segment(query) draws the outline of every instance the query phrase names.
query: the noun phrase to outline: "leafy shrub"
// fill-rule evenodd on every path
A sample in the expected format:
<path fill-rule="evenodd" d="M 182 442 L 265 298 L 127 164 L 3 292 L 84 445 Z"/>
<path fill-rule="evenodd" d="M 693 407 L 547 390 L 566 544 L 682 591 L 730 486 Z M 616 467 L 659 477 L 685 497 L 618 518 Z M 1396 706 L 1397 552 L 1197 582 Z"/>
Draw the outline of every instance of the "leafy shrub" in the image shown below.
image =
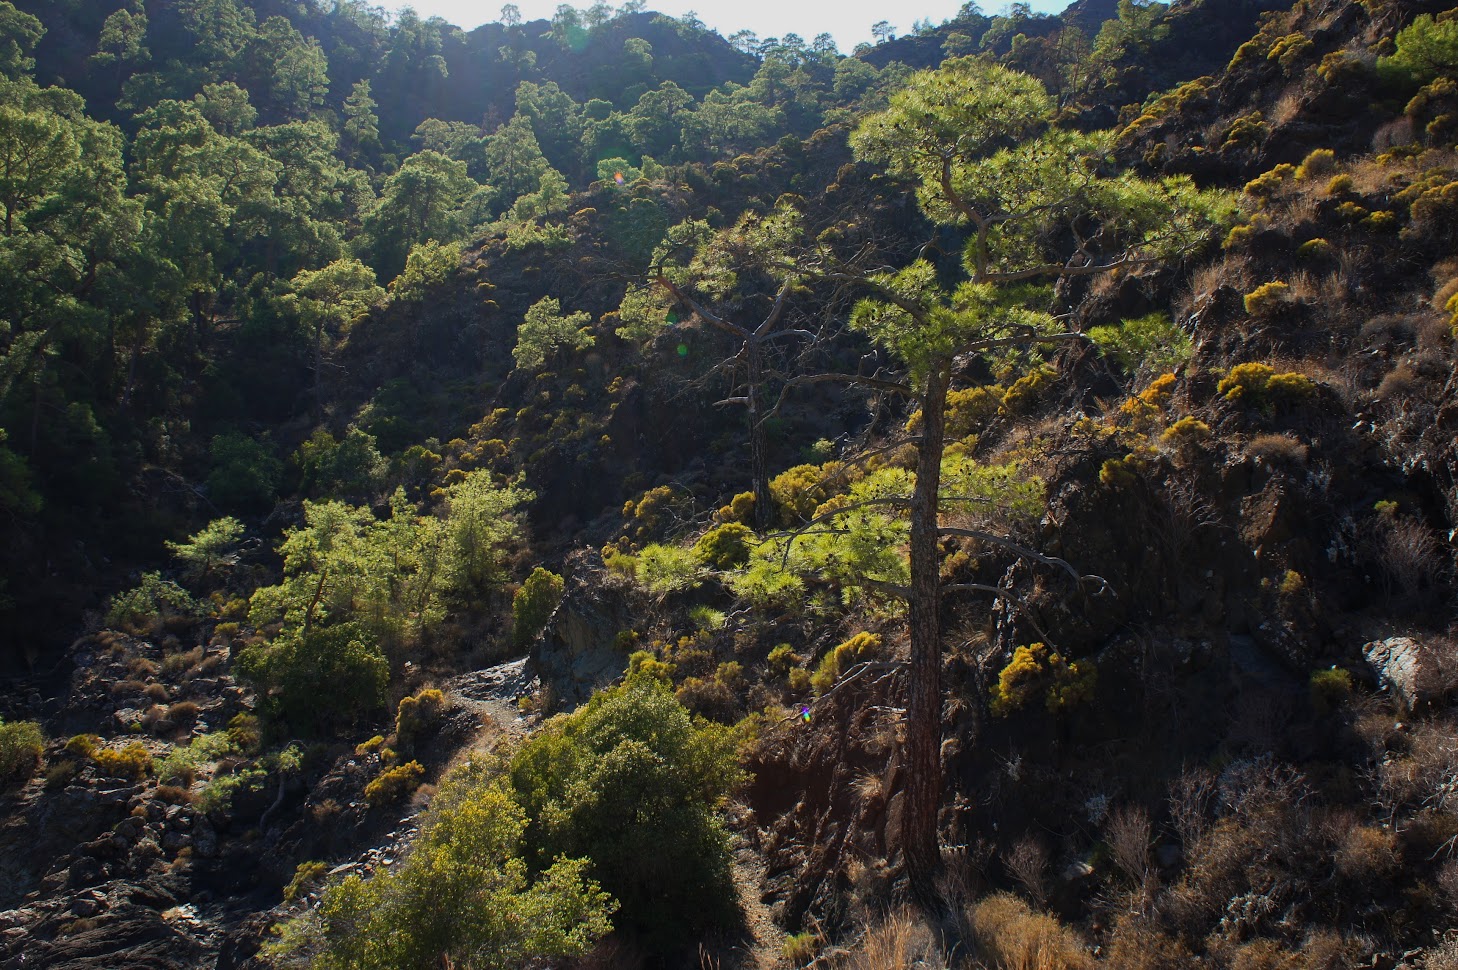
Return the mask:
<path fill-rule="evenodd" d="M 424 780 L 424 767 L 418 762 L 413 760 L 401 765 L 383 770 L 378 776 L 367 784 L 364 791 L 365 798 L 371 806 L 376 807 L 396 802 L 413 793 Z"/>
<path fill-rule="evenodd" d="M 736 739 L 731 729 L 711 724 L 696 725 L 663 683 L 643 673 L 643 665 L 621 686 L 600 692 L 574 714 L 557 716 L 521 746 L 510 766 L 512 782 L 531 822 L 527 832 L 528 858 L 543 868 L 554 859 L 588 857 L 601 883 L 620 903 L 621 927 L 632 928 L 655 948 L 674 945 L 691 932 L 733 920 L 734 898 L 727 834 L 712 808 L 742 777 L 736 762 Z"/>
<path fill-rule="evenodd" d="M 231 774 L 213 778 L 197 796 L 196 803 L 200 810 L 206 813 L 214 813 L 226 811 L 231 807 L 233 800 L 240 792 L 255 793 L 261 791 L 267 782 L 268 772 L 261 767 L 254 766 L 243 769 Z"/>
<path fill-rule="evenodd" d="M 772 648 L 767 657 L 767 666 L 771 673 L 780 676 L 786 676 L 791 669 L 799 664 L 799 659 L 790 643 L 781 643 Z"/>
<path fill-rule="evenodd" d="M 290 882 L 284 889 L 283 896 L 285 902 L 291 902 L 302 896 L 321 880 L 329 872 L 330 867 L 328 863 L 316 860 L 308 860 L 298 865 Z"/>
<path fill-rule="evenodd" d="M 408 746 L 438 723 L 446 705 L 445 697 L 439 689 L 427 688 L 415 695 L 403 697 L 398 705 L 396 723 L 396 734 L 398 742 L 401 746 Z"/>
<path fill-rule="evenodd" d="M 771 479 L 769 483 L 770 493 L 778 509 L 781 524 L 792 525 L 812 517 L 816 509 L 827 501 L 834 492 L 833 486 L 840 482 L 839 476 L 844 467 L 838 462 L 828 462 L 822 465 L 803 464 L 790 468 Z"/>
<path fill-rule="evenodd" d="M 810 681 L 811 686 L 817 695 L 825 693 L 832 687 L 844 671 L 858 663 L 873 658 L 879 654 L 882 646 L 882 640 L 879 635 L 862 631 L 836 646 L 823 657 Z"/>
<path fill-rule="evenodd" d="M 1265 122 L 1262 112 L 1255 111 L 1250 114 L 1236 119 L 1227 129 L 1223 141 L 1222 148 L 1235 149 L 1254 146 L 1262 142 L 1269 136 L 1270 130 L 1269 125 Z"/>
<path fill-rule="evenodd" d="M 754 534 L 750 528 L 738 522 L 727 522 L 706 532 L 695 544 L 694 553 L 700 562 L 711 568 L 725 570 L 742 566 L 748 561 L 750 554 L 749 544 Z"/>
<path fill-rule="evenodd" d="M 751 523 L 754 513 L 754 492 L 743 492 L 735 495 L 729 504 L 719 509 L 719 518 L 725 522 Z"/>
<path fill-rule="evenodd" d="M 375 873 L 368 881 L 352 875 L 324 891 L 318 908 L 286 925 L 271 953 L 304 955 L 318 970 L 432 970 L 443 965 L 505 969 L 580 955 L 609 930 L 614 903 L 589 875 L 586 860 L 557 858 L 533 876 L 522 856 L 526 815 L 488 765 L 470 763 L 449 778 L 433 801 L 431 811 L 410 855 L 397 867 Z"/>
<path fill-rule="evenodd" d="M 140 742 L 131 742 L 123 748 L 98 748 L 92 756 L 94 763 L 106 774 L 122 778 L 141 779 L 150 774 L 153 768 L 153 756 Z"/>
<path fill-rule="evenodd" d="M 1186 416 L 1170 425 L 1161 436 L 1161 441 L 1166 445 L 1176 447 L 1186 447 L 1209 438 L 1212 432 L 1208 424 L 1191 416 Z"/>
<path fill-rule="evenodd" d="M 1331 173 L 1337 163 L 1334 150 L 1322 148 L 1314 150 L 1308 154 L 1295 172 L 1296 178 L 1303 180 L 1313 179 Z"/>
<path fill-rule="evenodd" d="M 1272 46 L 1267 55 L 1267 60 L 1277 62 L 1289 74 L 1300 59 L 1313 48 L 1314 42 L 1301 33 L 1293 33 L 1278 39 Z"/>
<path fill-rule="evenodd" d="M 1258 287 L 1244 296 L 1244 308 L 1248 314 L 1258 317 L 1270 316 L 1293 301 L 1289 284 L 1282 281 L 1272 281 Z"/>
<path fill-rule="evenodd" d="M 1440 75 L 1458 75 L 1458 21 L 1450 14 L 1436 17 L 1430 14 L 1419 15 L 1409 26 L 1398 32 L 1394 39 L 1395 52 L 1378 60 L 1378 73 L 1397 82 L 1416 85 L 1425 83 Z"/>
<path fill-rule="evenodd" d="M 188 619 L 197 617 L 201 612 L 197 603 L 189 593 L 174 582 L 163 579 L 159 572 L 144 573 L 140 584 L 132 589 L 114 596 L 108 602 L 106 621 L 110 626 L 140 633 L 150 632 L 163 622 L 171 618 Z"/>
<path fill-rule="evenodd" d="M 273 507 L 284 467 L 268 446 L 252 437 L 241 433 L 227 433 L 213 438 L 210 447 L 211 471 L 206 480 L 208 495 L 213 503 L 223 508 L 244 511 L 263 511 Z"/>
<path fill-rule="evenodd" d="M 1267 199 L 1276 194 L 1286 181 L 1296 173 L 1296 167 L 1288 163 L 1282 163 L 1245 184 L 1243 188 L 1244 193 L 1258 199 Z"/>
<path fill-rule="evenodd" d="M 39 724 L 31 721 L 5 722 L 0 718 L 0 786 L 7 785 L 13 781 L 29 779 L 39 765 L 45 742 Z"/>
<path fill-rule="evenodd" d="M 357 722 L 384 706 L 389 674 L 388 663 L 380 650 L 352 623 L 282 635 L 270 645 L 249 647 L 239 655 L 235 673 L 260 691 L 263 710 L 301 733 L 328 731 Z"/>
<path fill-rule="evenodd" d="M 1304 259 L 1317 259 L 1333 255 L 1333 246 L 1324 238 L 1315 238 L 1303 243 L 1297 248 L 1297 257 Z"/>
<path fill-rule="evenodd" d="M 225 732 L 213 732 L 196 737 L 187 745 L 175 747 L 157 766 L 157 778 L 164 783 L 191 784 L 199 768 L 212 763 L 231 754 L 237 753 L 239 749 L 233 739 Z"/>
<path fill-rule="evenodd" d="M 1327 196 L 1338 197 L 1354 191 L 1354 181 L 1351 175 L 1345 174 L 1339 174 L 1332 177 L 1328 182 L 1326 189 Z"/>
<path fill-rule="evenodd" d="M 648 592 L 661 597 L 695 588 L 699 585 L 699 563 L 693 551 L 676 546 L 654 544 L 645 547 L 637 557 L 636 574 L 637 580 Z"/>
<path fill-rule="evenodd" d="M 1328 669 L 1313 672 L 1309 680 L 1309 688 L 1312 705 L 1318 714 L 1325 715 L 1342 707 L 1351 697 L 1353 690 L 1353 679 L 1349 671 L 1339 667 L 1332 667 Z"/>
<path fill-rule="evenodd" d="M 1097 671 L 1091 660 L 1069 661 L 1040 642 L 1016 648 L 1012 660 L 999 672 L 998 682 L 992 689 L 991 713 L 995 716 L 1006 716 L 1024 707 L 1041 693 L 1048 711 L 1053 712 L 1080 704 L 1091 698 L 1097 682 Z"/>
<path fill-rule="evenodd" d="M 1286 372 L 1278 373 L 1269 365 L 1258 362 L 1250 362 L 1234 366 L 1217 385 L 1217 393 L 1229 401 L 1256 406 L 1261 406 L 1277 402 L 1295 400 L 1311 396 L 1315 391 L 1316 385 L 1311 379 L 1297 372 Z"/>
<path fill-rule="evenodd" d="M 1041 364 L 1016 381 L 1008 388 L 1001 401 L 1001 412 L 1014 415 L 1029 413 L 1037 404 L 1046 390 L 1058 375 L 1056 369 L 1046 364 Z"/>
<path fill-rule="evenodd" d="M 540 566 L 534 569 L 514 595 L 512 603 L 512 642 L 519 650 L 527 647 L 543 629 L 561 601 L 564 589 L 564 581 L 562 577 Z"/>
<path fill-rule="evenodd" d="M 1144 369 L 1159 371 L 1172 371 L 1187 363 L 1192 353 L 1192 344 L 1188 335 L 1164 313 L 1154 313 L 1146 316 L 1125 321 L 1116 327 L 1104 326 L 1091 328 L 1087 333 L 1103 354 L 1129 375 Z"/>

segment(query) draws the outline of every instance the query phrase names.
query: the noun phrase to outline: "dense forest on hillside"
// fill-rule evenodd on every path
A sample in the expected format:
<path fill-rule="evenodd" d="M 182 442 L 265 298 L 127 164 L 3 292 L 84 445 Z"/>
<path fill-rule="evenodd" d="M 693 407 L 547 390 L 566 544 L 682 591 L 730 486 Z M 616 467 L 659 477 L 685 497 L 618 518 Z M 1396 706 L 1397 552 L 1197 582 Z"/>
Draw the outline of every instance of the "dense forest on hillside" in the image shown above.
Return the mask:
<path fill-rule="evenodd" d="M 1428 0 L 1078 0 L 1058 16 L 967 4 L 946 23 L 876 24 L 877 43 L 840 53 L 830 37 L 722 35 L 633 2 L 460 28 L 348 0 L 0 0 L 0 864 L 0 965 L 60 967 L 513 967 L 1458 968 L 1458 369 L 1458 7 Z"/>

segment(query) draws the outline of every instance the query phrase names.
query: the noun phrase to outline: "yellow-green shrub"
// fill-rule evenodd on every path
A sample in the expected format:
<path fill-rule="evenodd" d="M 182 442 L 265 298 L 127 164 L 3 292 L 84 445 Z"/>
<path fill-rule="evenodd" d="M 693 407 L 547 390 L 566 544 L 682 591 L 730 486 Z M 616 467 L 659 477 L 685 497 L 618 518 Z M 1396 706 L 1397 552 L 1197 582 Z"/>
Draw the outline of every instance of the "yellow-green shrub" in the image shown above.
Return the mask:
<path fill-rule="evenodd" d="M 695 544 L 694 553 L 701 563 L 712 568 L 724 570 L 742 566 L 749 560 L 751 542 L 754 534 L 750 528 L 738 522 L 727 522 L 706 532 Z"/>
<path fill-rule="evenodd" d="M 513 596 L 512 605 L 512 642 L 519 650 L 529 645 L 544 628 L 561 601 L 564 590 L 564 581 L 561 576 L 539 566 L 534 569 Z"/>
<path fill-rule="evenodd" d="M 1267 60 L 1278 62 L 1285 72 L 1289 73 L 1300 59 L 1314 46 L 1314 42 L 1301 33 L 1292 33 L 1281 38 L 1276 41 L 1267 55 Z"/>
<path fill-rule="evenodd" d="M 858 663 L 878 655 L 883 644 L 880 635 L 862 631 L 838 645 L 824 656 L 810 680 L 810 684 L 816 694 L 823 694 L 832 687 L 843 672 Z"/>
<path fill-rule="evenodd" d="M 109 748 L 98 748 L 92 756 L 94 762 L 105 773 L 118 777 L 140 779 L 151 773 L 153 766 L 153 756 L 140 742 L 133 742 L 121 749 Z"/>
<path fill-rule="evenodd" d="M 811 518 L 817 508 L 828 500 L 832 494 L 847 483 L 842 474 L 844 467 L 841 463 L 832 461 L 821 465 L 802 464 L 788 469 L 771 479 L 769 483 L 770 493 L 779 511 L 782 524 L 789 525 Z"/>
<path fill-rule="evenodd" d="M 1353 678 L 1349 671 L 1335 666 L 1328 669 L 1312 672 L 1309 681 L 1309 689 L 1312 705 L 1319 714 L 1327 714 L 1343 706 L 1351 697 L 1353 690 Z"/>
<path fill-rule="evenodd" d="M 366 785 L 364 792 L 367 802 L 372 806 L 379 806 L 398 801 L 413 793 L 424 780 L 424 768 L 419 762 L 412 760 L 396 767 L 384 769 L 378 776 Z"/>
<path fill-rule="evenodd" d="M 1315 259 L 1330 256 L 1333 252 L 1333 246 L 1324 238 L 1315 238 L 1301 244 L 1297 249 L 1297 257 L 1303 259 Z"/>
<path fill-rule="evenodd" d="M 1243 190 L 1245 194 L 1258 198 L 1268 198 L 1276 193 L 1285 182 L 1298 172 L 1294 166 L 1288 163 L 1283 163 L 1244 184 Z"/>
<path fill-rule="evenodd" d="M 1283 281 L 1271 281 L 1256 288 L 1244 296 L 1244 306 L 1247 313 L 1253 316 L 1265 316 L 1273 313 L 1291 302 L 1290 285 Z"/>
<path fill-rule="evenodd" d="M 1311 151 L 1296 170 L 1295 175 L 1297 179 L 1306 180 L 1329 174 L 1335 166 L 1336 156 L 1332 149 L 1321 148 Z"/>
<path fill-rule="evenodd" d="M 38 723 L 29 721 L 7 722 L 0 720 L 0 785 L 4 785 L 15 779 L 28 779 L 34 772 L 39 763 L 44 748 L 45 740 Z"/>
<path fill-rule="evenodd" d="M 1000 671 L 997 684 L 992 688 L 991 713 L 995 716 L 1006 716 L 1024 707 L 1039 693 L 1043 693 L 1046 709 L 1051 712 L 1074 706 L 1091 698 L 1096 685 L 1097 670 L 1090 660 L 1069 662 L 1060 654 L 1039 642 L 1016 648 L 1010 662 Z"/>
<path fill-rule="evenodd" d="M 1170 425 L 1162 434 L 1161 441 L 1166 445 L 1178 447 L 1190 445 L 1208 438 L 1211 433 L 1210 427 L 1204 422 L 1191 416 L 1186 416 Z"/>
<path fill-rule="evenodd" d="M 1002 399 L 1001 409 L 1004 414 L 1025 414 L 1034 408 L 1045 391 L 1057 375 L 1056 369 L 1046 364 L 1041 364 L 1013 383 L 1007 390 Z"/>
<path fill-rule="evenodd" d="M 1227 400 L 1256 406 L 1308 397 L 1315 392 L 1316 384 L 1309 378 L 1297 372 L 1286 372 L 1278 373 L 1269 365 L 1258 362 L 1247 362 L 1236 366 L 1217 384 L 1217 392 Z"/>
<path fill-rule="evenodd" d="M 402 698 L 397 708 L 396 729 L 397 742 L 401 745 L 409 745 L 437 723 L 446 705 L 444 694 L 439 689 L 427 688 L 415 695 Z"/>
<path fill-rule="evenodd" d="M 1327 195 L 1335 197 L 1347 194 L 1354 190 L 1354 180 L 1350 174 L 1339 174 L 1332 177 L 1328 182 L 1326 188 Z"/>
<path fill-rule="evenodd" d="M 724 522 L 730 522 L 749 523 L 753 517 L 755 500 L 753 492 L 743 492 L 735 495 L 729 504 L 720 508 L 718 517 Z"/>

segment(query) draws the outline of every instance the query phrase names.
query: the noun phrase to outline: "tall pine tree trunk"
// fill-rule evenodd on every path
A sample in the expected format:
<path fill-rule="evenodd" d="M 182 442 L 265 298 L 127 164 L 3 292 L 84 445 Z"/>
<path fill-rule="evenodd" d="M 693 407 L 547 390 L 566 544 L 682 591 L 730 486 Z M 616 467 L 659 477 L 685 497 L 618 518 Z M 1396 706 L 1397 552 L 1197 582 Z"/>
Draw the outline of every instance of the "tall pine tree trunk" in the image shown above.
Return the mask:
<path fill-rule="evenodd" d="M 772 522 L 772 503 L 768 482 L 768 463 L 766 433 L 763 423 L 762 404 L 761 398 L 763 375 L 762 349 L 757 339 L 751 338 L 746 344 L 747 388 L 746 397 L 750 437 L 752 489 L 754 497 L 754 520 L 756 531 L 763 533 L 768 530 Z"/>
<path fill-rule="evenodd" d="M 945 404 L 949 375 L 949 362 L 943 362 L 930 373 L 922 400 L 922 426 L 914 489 L 911 501 L 909 559 L 911 592 L 909 599 L 910 660 L 907 675 L 907 721 L 902 763 L 905 781 L 901 839 L 906 871 L 914 899 L 930 912 L 943 908 L 935 887 L 940 867 L 937 820 L 942 791 L 940 752 L 942 720 L 939 551 L 938 542 L 938 492 L 945 433 Z"/>

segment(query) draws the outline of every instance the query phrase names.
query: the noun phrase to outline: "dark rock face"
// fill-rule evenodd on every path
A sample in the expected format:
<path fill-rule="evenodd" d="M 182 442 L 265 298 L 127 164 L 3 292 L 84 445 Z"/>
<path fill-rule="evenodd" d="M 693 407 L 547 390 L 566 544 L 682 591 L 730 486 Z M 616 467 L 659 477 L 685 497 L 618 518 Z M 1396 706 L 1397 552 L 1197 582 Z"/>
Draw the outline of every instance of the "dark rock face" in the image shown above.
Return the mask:
<path fill-rule="evenodd" d="M 628 658 L 614 643 L 619 632 L 632 629 L 633 618 L 630 606 L 624 596 L 602 583 L 604 573 L 600 566 L 594 568 L 588 553 L 578 553 L 567 562 L 568 584 L 563 600 L 532 647 L 531 659 L 544 683 L 550 686 L 559 702 L 570 704 L 586 700 L 594 690 L 610 683 L 624 672 Z"/>

